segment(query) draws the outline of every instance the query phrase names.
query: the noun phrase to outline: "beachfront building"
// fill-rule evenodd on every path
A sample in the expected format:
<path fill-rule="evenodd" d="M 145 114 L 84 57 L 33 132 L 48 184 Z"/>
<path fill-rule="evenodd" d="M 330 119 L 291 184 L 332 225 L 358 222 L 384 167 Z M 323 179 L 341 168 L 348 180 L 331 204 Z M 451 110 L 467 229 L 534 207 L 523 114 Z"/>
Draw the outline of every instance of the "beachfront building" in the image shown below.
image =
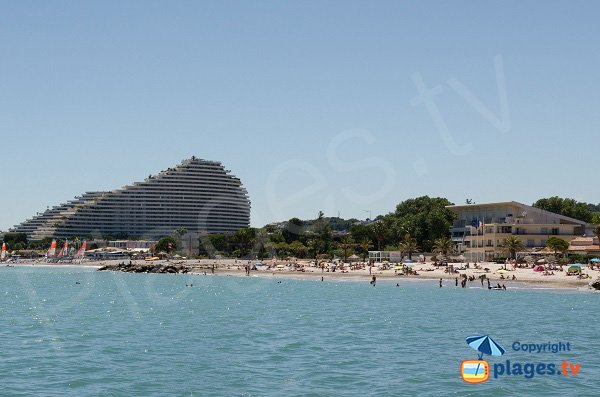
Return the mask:
<path fill-rule="evenodd" d="M 401 251 L 368 251 L 369 262 L 373 262 L 378 263 L 384 262 L 397 263 L 402 261 L 403 255 Z"/>
<path fill-rule="evenodd" d="M 600 255 L 600 241 L 598 236 L 586 236 L 578 237 L 570 241 L 570 245 L 568 249 L 569 254 L 570 253 L 588 255 Z"/>
<path fill-rule="evenodd" d="M 102 238 L 107 235 L 115 237 L 124 236 L 152 240 L 171 234 L 176 230 L 192 233 L 226 233 L 249 227 L 250 215 L 250 203 L 247 192 L 238 178 L 234 176 L 218 162 L 199 159 L 193 157 L 172 168 L 170 168 L 144 180 L 109 192 L 90 192 L 35 216 L 10 230 L 12 232 L 23 232 L 32 240 L 39 240 L 48 237 L 58 238 L 87 237 Z"/>
<path fill-rule="evenodd" d="M 541 251 L 546 245 L 548 238 L 553 236 L 569 241 L 590 232 L 591 225 L 585 222 L 516 202 L 504 202 L 481 204 L 453 205 L 446 207 L 456 213 L 456 218 L 450 230 L 452 240 L 457 244 L 458 251 L 462 253 L 468 261 L 483 261 L 506 255 L 502 246 L 502 241 L 509 236 L 517 236 L 528 252 Z"/>

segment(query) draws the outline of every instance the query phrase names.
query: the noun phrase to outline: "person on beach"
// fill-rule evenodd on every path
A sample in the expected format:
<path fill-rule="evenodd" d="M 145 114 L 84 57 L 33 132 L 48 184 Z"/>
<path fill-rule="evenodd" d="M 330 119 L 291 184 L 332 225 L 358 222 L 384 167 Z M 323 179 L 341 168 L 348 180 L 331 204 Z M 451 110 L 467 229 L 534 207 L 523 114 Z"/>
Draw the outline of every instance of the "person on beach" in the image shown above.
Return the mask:
<path fill-rule="evenodd" d="M 455 286 L 458 286 L 458 279 L 456 276 L 455 281 Z"/>
<path fill-rule="evenodd" d="M 491 280 L 487 279 L 488 289 L 492 289 L 491 284 L 490 286 L 490 281 Z"/>

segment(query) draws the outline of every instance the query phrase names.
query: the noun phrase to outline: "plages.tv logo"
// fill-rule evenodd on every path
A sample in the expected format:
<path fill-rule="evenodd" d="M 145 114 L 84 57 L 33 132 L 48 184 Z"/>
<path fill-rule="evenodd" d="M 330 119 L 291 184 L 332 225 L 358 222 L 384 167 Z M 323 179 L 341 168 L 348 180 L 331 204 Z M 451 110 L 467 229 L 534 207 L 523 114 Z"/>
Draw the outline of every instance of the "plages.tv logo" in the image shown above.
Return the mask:
<path fill-rule="evenodd" d="M 467 344 L 472 348 L 478 351 L 479 355 L 477 360 L 463 360 L 460 366 L 461 377 L 465 382 L 474 384 L 486 382 L 489 378 L 490 374 L 490 370 L 488 361 L 483 360 L 483 355 L 502 356 L 506 351 L 490 337 L 486 335 L 483 336 L 470 336 L 466 338 Z"/>
<path fill-rule="evenodd" d="M 530 379 L 540 376 L 560 376 L 566 378 L 576 377 L 580 374 L 581 366 L 579 362 L 574 363 L 564 360 L 560 363 L 535 360 L 531 362 L 513 361 L 509 359 L 502 362 L 494 363 L 491 367 L 487 360 L 483 360 L 483 355 L 496 356 L 503 356 L 507 351 L 487 335 L 482 336 L 471 336 L 466 338 L 467 345 L 478 351 L 479 355 L 477 360 L 463 360 L 460 366 L 460 372 L 463 380 L 468 383 L 474 384 L 486 382 L 491 376 L 495 379 L 502 377 L 521 377 L 525 379 Z M 512 349 L 517 352 L 526 352 L 537 356 L 543 354 L 557 354 L 571 351 L 571 342 L 523 343 L 517 341 L 512 344 Z"/>

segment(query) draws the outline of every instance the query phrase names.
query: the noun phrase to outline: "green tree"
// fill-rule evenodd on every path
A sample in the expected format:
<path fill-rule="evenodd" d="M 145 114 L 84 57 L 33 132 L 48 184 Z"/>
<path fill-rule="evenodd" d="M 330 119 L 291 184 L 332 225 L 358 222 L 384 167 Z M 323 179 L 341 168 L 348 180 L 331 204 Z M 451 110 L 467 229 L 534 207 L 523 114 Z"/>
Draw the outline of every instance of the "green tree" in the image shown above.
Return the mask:
<path fill-rule="evenodd" d="M 371 233 L 375 241 L 377 241 L 377 249 L 380 251 L 386 239 L 387 235 L 387 230 L 385 226 L 383 221 L 378 221 L 371 224 Z"/>
<path fill-rule="evenodd" d="M 162 252 L 171 253 L 176 251 L 177 249 L 177 241 L 172 236 L 168 236 L 159 240 L 155 247 L 155 252 Z"/>
<path fill-rule="evenodd" d="M 319 242 L 317 238 L 312 238 L 308 240 L 307 244 L 307 248 L 314 258 L 317 259 L 319 250 Z"/>
<path fill-rule="evenodd" d="M 341 239 L 340 246 L 342 253 L 344 262 L 346 262 L 349 255 L 349 253 L 353 252 L 355 245 L 354 241 L 350 235 L 346 235 Z"/>
<path fill-rule="evenodd" d="M 569 247 L 569 243 L 565 240 L 557 237 L 551 236 L 553 237 L 549 237 L 546 243 L 546 246 L 554 251 L 554 252 L 555 257 L 559 251 L 562 255 L 563 254 L 567 251 Z"/>
<path fill-rule="evenodd" d="M 325 221 L 323 212 L 319 211 L 318 217 L 314 223 L 314 231 L 315 237 L 313 242 L 313 246 L 316 250 L 317 255 L 321 253 L 327 253 L 331 247 L 332 240 L 333 235 L 331 226 Z"/>
<path fill-rule="evenodd" d="M 224 234 L 214 234 L 207 236 L 208 242 L 207 246 L 204 246 L 204 242 L 206 237 L 200 237 L 200 244 L 204 251 L 211 256 L 215 255 L 217 253 L 212 251 L 213 249 L 220 253 L 225 254 L 231 254 L 232 250 L 232 236 Z M 212 247 L 209 246 L 212 245 Z"/>
<path fill-rule="evenodd" d="M 302 242 L 298 241 L 294 241 L 288 245 L 288 248 L 292 255 L 298 258 L 303 258 L 306 256 L 307 248 Z"/>
<path fill-rule="evenodd" d="M 446 237 L 441 237 L 433 241 L 433 248 L 434 252 L 439 253 L 443 255 L 454 252 L 455 248 L 455 244 L 454 243 L 450 238 Z"/>
<path fill-rule="evenodd" d="M 597 226 L 594 230 L 595 235 L 599 237 L 600 237 L 600 226 Z"/>
<path fill-rule="evenodd" d="M 417 251 L 418 251 L 419 247 L 418 248 L 417 240 L 410 235 L 411 234 L 406 234 L 401 242 L 400 241 L 399 247 L 400 251 L 404 254 L 406 253 L 407 254 L 409 259 L 412 259 L 412 254 Z"/>
<path fill-rule="evenodd" d="M 371 245 L 371 241 L 369 238 L 365 237 L 360 241 L 359 245 L 362 251 L 363 257 L 363 262 L 366 262 L 366 258 L 368 254 L 369 248 Z"/>
<path fill-rule="evenodd" d="M 455 214 L 445 206 L 453 204 L 445 198 L 436 197 L 422 196 L 417 198 L 406 200 L 397 205 L 395 212 L 385 217 L 388 218 L 393 218 L 394 226 L 397 230 L 397 233 L 410 233 L 416 240 L 419 247 L 425 251 L 430 251 L 432 248 L 432 243 L 435 239 L 448 236 L 450 228 L 455 218 Z"/>
<path fill-rule="evenodd" d="M 235 247 L 239 252 L 239 256 L 247 256 L 251 252 L 254 242 L 256 235 L 256 230 L 252 228 L 243 228 L 234 233 L 233 238 L 234 243 Z"/>
<path fill-rule="evenodd" d="M 21 245 L 26 246 L 28 242 L 26 233 L 5 233 L 3 237 L 3 242 L 6 243 L 8 247 L 11 247 L 15 249 L 16 245 L 20 243 Z"/>
<path fill-rule="evenodd" d="M 570 217 L 586 222 L 592 222 L 593 218 L 593 214 L 587 203 L 579 202 L 573 199 L 567 198 L 561 198 L 557 196 L 555 196 L 548 198 L 543 198 L 536 201 L 533 205 L 533 207 L 539 208 L 550 212 Z"/>
<path fill-rule="evenodd" d="M 516 259 L 516 253 L 524 249 L 524 245 L 518 237 L 514 236 L 509 236 L 502 241 L 502 246 L 505 252 L 509 254 L 512 259 Z"/>
<path fill-rule="evenodd" d="M 298 218 L 291 218 L 286 224 L 285 228 L 282 231 L 283 239 L 284 237 L 286 243 L 291 243 L 294 241 L 298 240 L 302 237 L 303 233 L 304 222 Z"/>
<path fill-rule="evenodd" d="M 362 224 L 355 224 L 350 227 L 350 233 L 354 241 L 360 242 L 364 240 L 365 239 L 369 239 L 370 237 L 370 228 L 368 225 Z"/>

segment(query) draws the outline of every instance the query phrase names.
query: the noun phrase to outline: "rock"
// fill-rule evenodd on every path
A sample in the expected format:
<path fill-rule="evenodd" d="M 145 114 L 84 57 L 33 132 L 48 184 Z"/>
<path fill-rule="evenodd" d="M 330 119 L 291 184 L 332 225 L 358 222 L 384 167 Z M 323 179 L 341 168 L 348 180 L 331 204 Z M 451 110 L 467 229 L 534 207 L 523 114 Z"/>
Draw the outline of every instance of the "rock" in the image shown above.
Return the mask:
<path fill-rule="evenodd" d="M 190 267 L 185 265 L 159 264 L 129 264 L 121 263 L 119 264 L 111 265 L 107 265 L 99 268 L 98 271 L 114 271 L 132 273 L 164 273 L 175 274 L 180 273 L 184 274 L 189 272 L 193 269 Z"/>
<path fill-rule="evenodd" d="M 597 279 L 589 283 L 589 285 L 590 287 L 595 289 L 596 290 L 600 290 L 600 277 L 597 278 Z"/>

